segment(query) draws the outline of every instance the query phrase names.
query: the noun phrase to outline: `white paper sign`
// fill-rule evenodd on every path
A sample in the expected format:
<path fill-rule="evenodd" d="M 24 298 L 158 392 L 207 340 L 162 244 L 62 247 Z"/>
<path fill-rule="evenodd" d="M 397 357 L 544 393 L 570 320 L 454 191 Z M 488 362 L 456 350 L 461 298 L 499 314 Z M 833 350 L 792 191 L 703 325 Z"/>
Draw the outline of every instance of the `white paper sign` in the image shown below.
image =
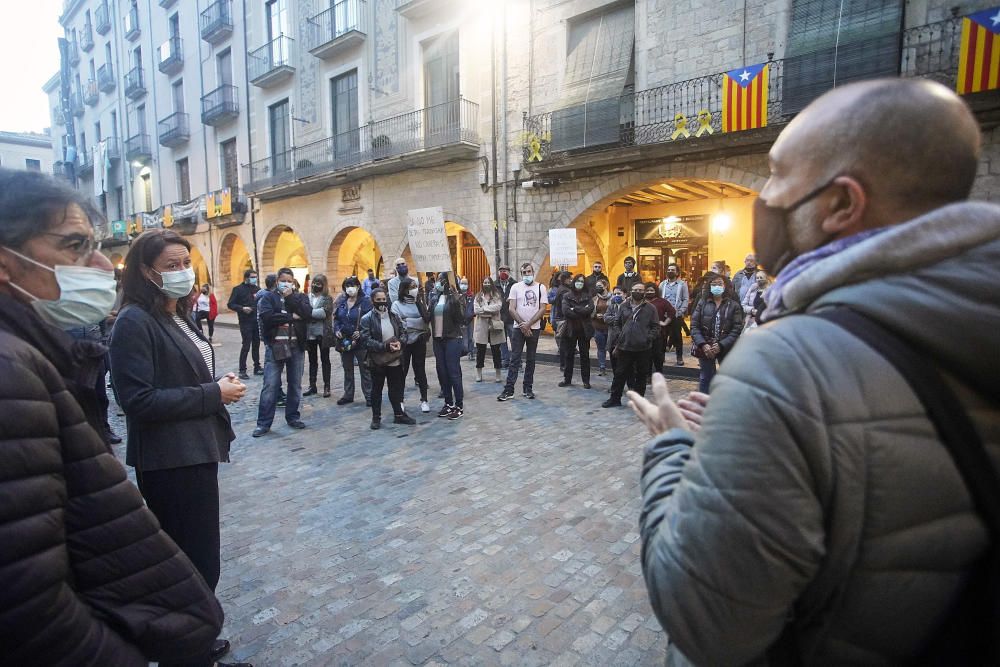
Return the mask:
<path fill-rule="evenodd" d="M 408 210 L 408 226 L 407 230 L 409 247 L 417 268 L 420 272 L 449 272 L 453 270 L 448 241 L 446 234 L 442 206 L 420 209 Z"/>
<path fill-rule="evenodd" d="M 554 265 L 562 265 L 575 266 L 578 260 L 576 232 L 576 228 L 567 228 L 563 229 L 549 229 L 550 264 Z"/>

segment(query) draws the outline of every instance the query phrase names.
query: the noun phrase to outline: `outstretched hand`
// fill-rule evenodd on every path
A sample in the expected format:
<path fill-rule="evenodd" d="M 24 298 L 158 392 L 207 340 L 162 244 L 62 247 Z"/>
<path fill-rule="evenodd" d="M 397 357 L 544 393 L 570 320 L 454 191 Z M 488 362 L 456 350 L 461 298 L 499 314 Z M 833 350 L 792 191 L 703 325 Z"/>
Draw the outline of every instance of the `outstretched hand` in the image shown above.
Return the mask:
<path fill-rule="evenodd" d="M 654 437 L 673 428 L 680 428 L 696 431 L 700 429 L 703 413 L 708 401 L 708 396 L 697 392 L 692 392 L 676 404 L 670 396 L 667 381 L 661 373 L 655 373 L 652 377 L 651 387 L 652 399 L 643 397 L 633 391 L 627 392 L 631 408 Z"/>

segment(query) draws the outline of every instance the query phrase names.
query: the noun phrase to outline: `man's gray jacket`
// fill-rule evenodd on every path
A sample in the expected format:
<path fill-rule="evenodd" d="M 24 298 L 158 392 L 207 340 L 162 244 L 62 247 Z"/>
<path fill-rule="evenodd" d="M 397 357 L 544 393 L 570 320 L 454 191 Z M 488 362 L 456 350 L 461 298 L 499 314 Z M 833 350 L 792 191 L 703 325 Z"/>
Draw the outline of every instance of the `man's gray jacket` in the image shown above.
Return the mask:
<path fill-rule="evenodd" d="M 919 651 L 954 602 L 970 566 L 987 548 L 987 531 L 954 464 L 907 383 L 879 354 L 833 323 L 800 314 L 840 305 L 854 308 L 911 341 L 948 379 L 979 430 L 995 462 L 1000 463 L 1000 207 L 980 202 L 945 206 L 820 261 L 786 286 L 783 313 L 767 313 L 771 320 L 740 339 L 713 382 L 711 398 L 698 436 L 679 429 L 661 435 L 648 444 L 643 472 L 642 563 L 653 607 L 673 645 L 668 662 L 675 664 L 734 665 L 762 659 L 793 617 L 795 648 L 804 664 L 896 664 Z"/>

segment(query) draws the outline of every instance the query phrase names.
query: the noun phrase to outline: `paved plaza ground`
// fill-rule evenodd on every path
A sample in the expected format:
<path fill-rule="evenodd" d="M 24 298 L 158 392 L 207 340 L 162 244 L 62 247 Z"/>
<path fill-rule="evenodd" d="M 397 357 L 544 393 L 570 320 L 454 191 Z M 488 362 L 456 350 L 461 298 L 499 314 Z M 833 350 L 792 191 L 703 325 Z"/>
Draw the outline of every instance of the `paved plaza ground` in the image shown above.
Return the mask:
<path fill-rule="evenodd" d="M 232 463 L 219 468 L 222 503 L 222 577 L 217 592 L 227 615 L 223 635 L 234 643 L 231 657 L 258 665 L 662 665 L 667 641 L 649 607 L 639 564 L 639 477 L 644 431 L 629 409 L 601 409 L 611 377 L 594 377 L 592 390 L 557 388 L 558 368 L 543 363 L 536 374 L 534 402 L 520 396 L 504 404 L 494 400 L 502 385 L 474 382 L 474 363 L 463 361 L 467 415 L 456 423 L 434 417 L 442 401 L 431 398 L 435 413 L 419 414 L 416 391 L 408 381 L 407 408 L 418 421 L 416 427 L 385 424 L 380 432 L 369 431 L 370 412 L 362 400 L 344 407 L 336 406 L 342 375 L 339 359 L 334 359 L 334 397 L 306 397 L 301 415 L 309 428 L 298 432 L 286 426 L 280 408 L 270 435 L 251 439 L 262 379 L 250 379 L 247 398 L 231 410 L 238 436 L 232 447 Z M 238 331 L 219 326 L 215 338 L 221 371 L 236 370 Z M 677 395 L 696 388 L 695 382 L 671 380 Z M 432 359 L 427 360 L 432 396 L 437 392 Z M 112 421 L 124 433 L 121 416 Z"/>

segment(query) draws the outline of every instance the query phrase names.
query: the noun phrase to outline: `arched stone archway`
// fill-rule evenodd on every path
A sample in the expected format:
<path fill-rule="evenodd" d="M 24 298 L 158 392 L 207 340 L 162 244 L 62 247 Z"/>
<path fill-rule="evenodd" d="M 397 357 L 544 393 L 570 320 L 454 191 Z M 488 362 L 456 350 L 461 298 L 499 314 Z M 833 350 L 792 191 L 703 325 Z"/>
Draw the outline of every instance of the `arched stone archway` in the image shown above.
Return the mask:
<path fill-rule="evenodd" d="M 196 285 L 213 284 L 210 268 L 204 258 L 197 246 L 192 245 L 190 253 L 192 263 L 192 267 L 195 271 L 196 279 L 195 277 Z"/>
<path fill-rule="evenodd" d="M 223 238 L 219 248 L 219 271 L 218 275 L 221 283 L 219 287 L 226 295 L 236 285 L 243 281 L 243 273 L 248 268 L 252 268 L 252 259 L 246 246 L 240 237 L 234 233 L 229 233 Z"/>
<path fill-rule="evenodd" d="M 337 287 L 347 276 L 356 275 L 363 280 L 369 268 L 377 272 L 382 258 L 382 252 L 374 236 L 362 227 L 348 226 L 341 229 L 335 234 L 328 247 L 326 274 L 330 285 Z"/>
<path fill-rule="evenodd" d="M 583 196 L 575 199 L 550 223 L 549 228 L 566 228 L 581 220 L 585 221 L 592 217 L 599 217 L 613 202 L 629 192 L 672 180 L 710 180 L 741 186 L 759 193 L 767 181 L 766 161 L 762 159 L 759 165 L 734 166 L 725 162 L 690 164 L 681 163 L 665 165 L 655 170 L 637 171 L 610 177 L 601 181 L 588 190 Z M 536 267 L 544 267 L 548 254 L 548 239 L 546 234 L 531 260 Z M 605 249 L 606 272 L 609 264 L 615 260 L 610 249 Z M 578 234 L 578 244 L 582 235 Z"/>
<path fill-rule="evenodd" d="M 471 230 L 460 223 L 446 218 L 446 233 L 449 239 L 453 268 L 456 275 L 467 278 L 471 287 L 475 291 L 485 277 L 493 274 L 489 254 L 490 246 L 484 246 L 481 239 Z"/>
<path fill-rule="evenodd" d="M 305 286 L 305 278 L 310 272 L 309 254 L 301 237 L 291 227 L 280 224 L 272 228 L 265 237 L 261 258 L 262 270 L 266 273 L 275 273 L 279 268 L 286 267 L 290 268 L 301 285 Z"/>

